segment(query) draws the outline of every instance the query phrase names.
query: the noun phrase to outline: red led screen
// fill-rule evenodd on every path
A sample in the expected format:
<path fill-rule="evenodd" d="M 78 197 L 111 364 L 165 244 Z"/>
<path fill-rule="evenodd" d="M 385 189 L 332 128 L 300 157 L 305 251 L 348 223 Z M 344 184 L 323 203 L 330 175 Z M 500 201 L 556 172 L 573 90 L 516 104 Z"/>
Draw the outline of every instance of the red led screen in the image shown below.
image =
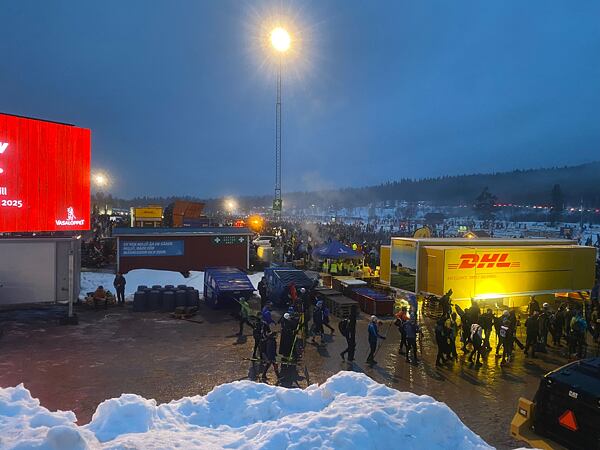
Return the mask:
<path fill-rule="evenodd" d="M 90 130 L 67 125 L 9 115 L 0 114 L 0 232 L 19 232 L 85 230 L 90 228 L 90 157 L 91 135 Z"/>

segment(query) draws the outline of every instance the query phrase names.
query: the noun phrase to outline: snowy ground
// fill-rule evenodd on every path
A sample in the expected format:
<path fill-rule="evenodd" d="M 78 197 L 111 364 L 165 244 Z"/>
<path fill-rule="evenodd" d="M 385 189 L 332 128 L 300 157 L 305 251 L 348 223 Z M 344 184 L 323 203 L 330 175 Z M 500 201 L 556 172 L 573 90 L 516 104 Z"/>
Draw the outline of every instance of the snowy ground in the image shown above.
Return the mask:
<path fill-rule="evenodd" d="M 484 441 L 465 426 L 451 409 L 430 397 L 401 392 L 377 383 L 363 373 L 339 372 L 321 385 L 313 385 L 304 390 L 283 388 L 247 381 L 234 382 L 218 386 L 205 396 L 187 397 L 161 405 L 134 394 L 127 394 L 102 402 L 97 408 L 91 422 L 84 426 L 76 426 L 74 412 L 50 412 L 22 386 L 0 389 L 0 449 L 76 450 L 89 448 L 126 449 L 170 448 L 309 449 L 383 449 L 392 448 L 421 449 L 492 449 Z"/>
<path fill-rule="evenodd" d="M 202 296 L 204 279 L 204 272 L 191 272 L 190 277 L 186 278 L 178 272 L 163 271 L 157 270 L 138 269 L 132 271 L 125 275 L 127 281 L 125 294 L 127 299 L 130 300 L 139 285 L 145 285 L 149 287 L 153 285 L 172 285 L 176 286 L 182 284 L 193 287 L 199 290 Z M 87 292 L 94 292 L 99 285 L 114 292 L 113 285 L 114 275 L 109 273 L 95 272 L 81 272 L 81 279 L 80 298 L 84 298 Z M 263 274 L 264 273 L 260 272 L 248 276 L 256 289 Z"/>

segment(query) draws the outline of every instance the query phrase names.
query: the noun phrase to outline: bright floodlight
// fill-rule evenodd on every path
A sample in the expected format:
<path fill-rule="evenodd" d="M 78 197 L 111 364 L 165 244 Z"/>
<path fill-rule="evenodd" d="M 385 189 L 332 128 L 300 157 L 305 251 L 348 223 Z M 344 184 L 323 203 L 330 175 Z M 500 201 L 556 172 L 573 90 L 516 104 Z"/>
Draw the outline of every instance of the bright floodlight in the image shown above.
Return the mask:
<path fill-rule="evenodd" d="M 230 212 L 232 212 L 237 208 L 237 204 L 235 200 L 233 199 L 227 199 L 225 202 L 225 208 Z"/>
<path fill-rule="evenodd" d="M 93 180 L 96 186 L 101 187 L 106 186 L 108 183 L 108 179 L 104 174 L 98 173 L 93 176 Z"/>
<path fill-rule="evenodd" d="M 272 30 L 270 37 L 271 37 L 271 43 L 274 48 L 279 52 L 285 52 L 290 48 L 291 39 L 289 34 L 284 28 L 278 27 Z"/>

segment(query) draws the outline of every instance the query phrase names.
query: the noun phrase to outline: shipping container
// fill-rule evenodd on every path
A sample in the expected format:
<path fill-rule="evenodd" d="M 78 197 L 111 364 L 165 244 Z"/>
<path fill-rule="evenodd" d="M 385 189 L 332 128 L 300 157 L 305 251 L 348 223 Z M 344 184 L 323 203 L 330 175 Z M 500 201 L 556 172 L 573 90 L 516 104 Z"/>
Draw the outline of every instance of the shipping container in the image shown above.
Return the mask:
<path fill-rule="evenodd" d="M 504 298 L 591 290 L 594 282 L 596 252 L 594 248 L 575 245 L 574 241 L 539 239 L 426 239 L 392 238 L 390 253 L 381 249 L 382 280 L 397 289 L 420 294 L 440 296 L 452 288 L 454 301 L 458 300 Z M 389 266 L 389 275 L 385 272 Z"/>
<path fill-rule="evenodd" d="M 79 296 L 80 282 L 80 243 L 79 239 L 63 238 L 36 238 L 30 239 L 19 238 L 15 239 L 0 239 L 0 306 L 23 304 L 65 302 L 69 302 L 69 293 L 71 290 L 74 300 Z M 70 289 L 70 257 L 71 251 L 73 255 L 72 266 L 72 288 Z"/>

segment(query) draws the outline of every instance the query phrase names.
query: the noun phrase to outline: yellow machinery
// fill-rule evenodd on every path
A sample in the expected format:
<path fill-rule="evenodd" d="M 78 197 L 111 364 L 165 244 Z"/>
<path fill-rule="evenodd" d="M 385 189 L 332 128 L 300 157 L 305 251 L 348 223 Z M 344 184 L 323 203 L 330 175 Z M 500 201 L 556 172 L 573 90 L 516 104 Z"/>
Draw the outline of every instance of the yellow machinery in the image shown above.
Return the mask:
<path fill-rule="evenodd" d="M 535 412 L 535 403 L 525 398 L 521 397 L 518 404 L 518 408 L 511 422 L 510 432 L 512 437 L 518 440 L 526 442 L 533 448 L 543 450 L 566 450 L 566 448 L 560 445 L 534 433 L 532 429 L 533 419 Z"/>

